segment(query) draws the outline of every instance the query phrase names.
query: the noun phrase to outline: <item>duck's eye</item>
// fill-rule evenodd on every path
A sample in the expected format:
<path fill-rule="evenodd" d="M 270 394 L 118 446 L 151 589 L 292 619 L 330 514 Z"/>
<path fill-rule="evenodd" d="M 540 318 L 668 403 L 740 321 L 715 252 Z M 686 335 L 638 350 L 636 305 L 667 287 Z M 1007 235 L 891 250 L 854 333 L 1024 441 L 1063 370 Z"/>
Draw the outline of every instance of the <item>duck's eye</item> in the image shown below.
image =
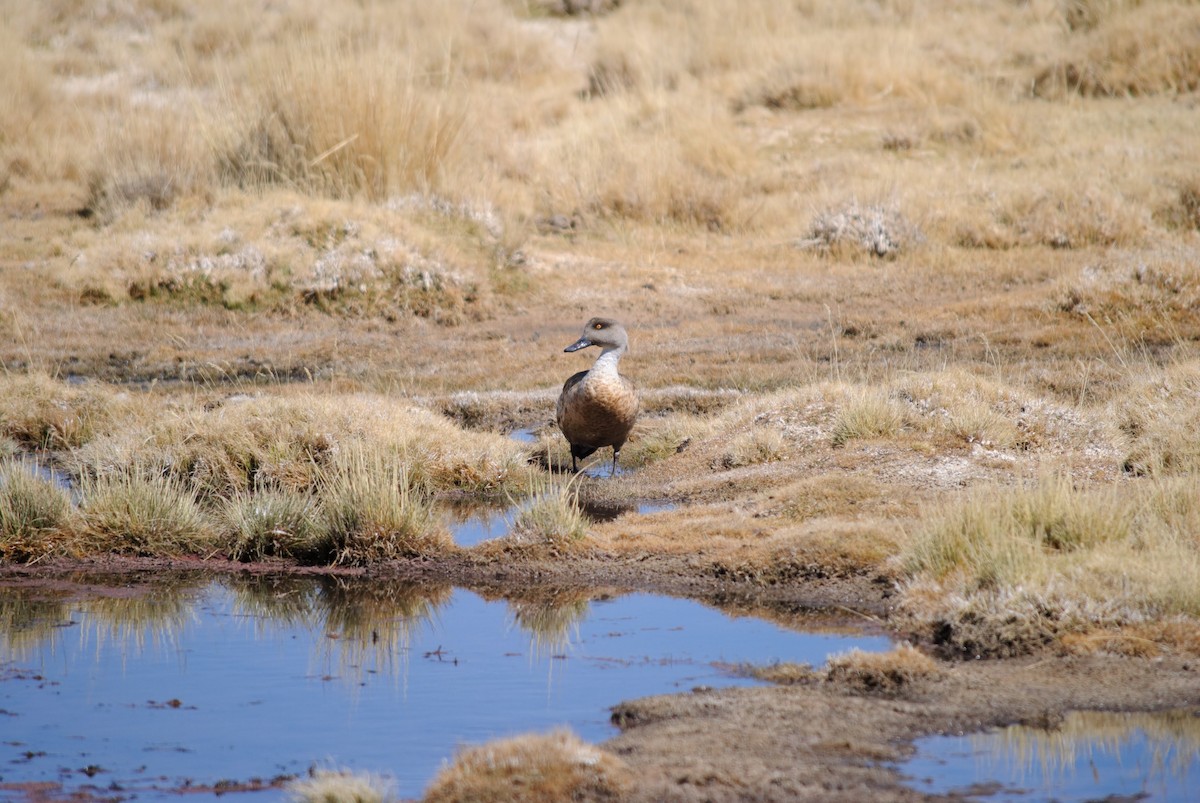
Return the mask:
<path fill-rule="evenodd" d="M 596 330 L 601 330 L 604 328 L 604 324 L 600 323 L 596 323 L 593 328 Z"/>

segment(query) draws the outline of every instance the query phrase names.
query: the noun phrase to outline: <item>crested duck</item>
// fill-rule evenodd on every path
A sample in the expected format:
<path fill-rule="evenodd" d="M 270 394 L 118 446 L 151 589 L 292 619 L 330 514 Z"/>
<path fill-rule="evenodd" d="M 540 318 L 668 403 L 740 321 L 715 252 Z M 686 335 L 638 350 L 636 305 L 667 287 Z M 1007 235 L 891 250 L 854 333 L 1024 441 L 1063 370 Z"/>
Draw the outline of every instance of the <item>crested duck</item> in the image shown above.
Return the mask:
<path fill-rule="evenodd" d="M 597 450 L 609 446 L 613 447 L 613 460 L 610 475 L 615 474 L 619 453 L 634 425 L 640 406 L 639 396 L 633 384 L 618 373 L 618 362 L 628 348 L 628 337 L 623 325 L 611 319 L 596 316 L 587 322 L 579 339 L 563 351 L 574 352 L 595 345 L 602 350 L 590 369 L 576 373 L 566 380 L 557 402 L 557 422 L 570 446 L 573 472 L 578 472 L 577 461 L 590 455 Z"/>

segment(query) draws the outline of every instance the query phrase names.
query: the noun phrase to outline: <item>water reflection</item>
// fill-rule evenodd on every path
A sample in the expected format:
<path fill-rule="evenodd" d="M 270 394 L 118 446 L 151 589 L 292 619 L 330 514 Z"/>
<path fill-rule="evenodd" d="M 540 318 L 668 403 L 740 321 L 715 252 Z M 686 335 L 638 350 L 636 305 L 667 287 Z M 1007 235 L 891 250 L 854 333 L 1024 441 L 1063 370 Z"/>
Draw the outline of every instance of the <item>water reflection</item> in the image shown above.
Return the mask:
<path fill-rule="evenodd" d="M 1051 729 L 1026 726 L 1014 726 L 985 733 L 958 737 L 935 737 L 917 742 L 917 756 L 902 767 L 921 791 L 940 793 L 985 793 L 988 801 L 1025 801 L 1050 797 L 1057 801 L 1084 801 L 1128 796 L 1132 799 L 1163 801 L 1192 801 L 1200 799 L 1200 710 L 1179 710 L 1163 712 L 1071 712 L 1059 726 Z"/>
<path fill-rule="evenodd" d="M 408 658 L 414 637 L 436 619 L 439 608 L 450 600 L 453 588 L 447 584 L 418 584 L 410 582 L 370 582 L 333 576 L 310 578 L 270 576 L 247 576 L 230 579 L 236 613 L 254 622 L 256 633 L 261 637 L 271 630 L 305 628 L 313 635 L 324 674 L 359 680 L 364 673 L 398 675 Z"/>
<path fill-rule="evenodd" d="M 138 790 L 139 800 L 194 785 L 304 773 L 313 762 L 390 775 L 405 795 L 415 796 L 459 744 L 566 725 L 593 742 L 614 734 L 607 709 L 628 697 L 751 682 L 723 671 L 723 665 L 780 661 L 821 663 L 827 654 L 855 647 L 882 650 L 891 646 L 886 638 L 803 633 L 751 618 L 731 618 L 692 600 L 577 588 L 467 590 L 443 585 L 420 586 L 381 578 L 234 576 L 213 582 L 193 573 L 156 584 L 80 577 L 35 589 L 0 588 L 0 704 L 7 736 L 0 743 L 4 782 L 52 782 L 64 796 L 86 788 Z"/>

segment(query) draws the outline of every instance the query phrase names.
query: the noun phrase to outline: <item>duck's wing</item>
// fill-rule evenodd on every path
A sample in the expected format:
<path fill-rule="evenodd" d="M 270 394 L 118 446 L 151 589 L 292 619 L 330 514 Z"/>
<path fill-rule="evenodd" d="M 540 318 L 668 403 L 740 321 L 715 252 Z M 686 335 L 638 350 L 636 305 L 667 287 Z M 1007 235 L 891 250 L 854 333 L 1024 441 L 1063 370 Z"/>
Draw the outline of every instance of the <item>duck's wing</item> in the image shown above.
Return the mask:
<path fill-rule="evenodd" d="M 561 424 L 568 404 L 574 388 L 580 384 L 586 376 L 589 371 L 585 370 L 577 373 L 569 377 L 564 384 L 556 405 L 556 420 Z"/>

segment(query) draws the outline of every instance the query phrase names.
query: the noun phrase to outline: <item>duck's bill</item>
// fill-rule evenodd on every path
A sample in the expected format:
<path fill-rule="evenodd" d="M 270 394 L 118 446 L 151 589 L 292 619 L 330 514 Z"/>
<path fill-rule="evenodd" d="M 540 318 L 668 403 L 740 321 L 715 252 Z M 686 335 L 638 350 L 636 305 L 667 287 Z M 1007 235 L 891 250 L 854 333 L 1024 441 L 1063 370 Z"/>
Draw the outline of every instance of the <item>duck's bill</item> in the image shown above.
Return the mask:
<path fill-rule="evenodd" d="M 581 337 L 579 340 L 564 349 L 564 352 L 574 352 L 592 345 L 591 341 L 585 337 Z"/>

